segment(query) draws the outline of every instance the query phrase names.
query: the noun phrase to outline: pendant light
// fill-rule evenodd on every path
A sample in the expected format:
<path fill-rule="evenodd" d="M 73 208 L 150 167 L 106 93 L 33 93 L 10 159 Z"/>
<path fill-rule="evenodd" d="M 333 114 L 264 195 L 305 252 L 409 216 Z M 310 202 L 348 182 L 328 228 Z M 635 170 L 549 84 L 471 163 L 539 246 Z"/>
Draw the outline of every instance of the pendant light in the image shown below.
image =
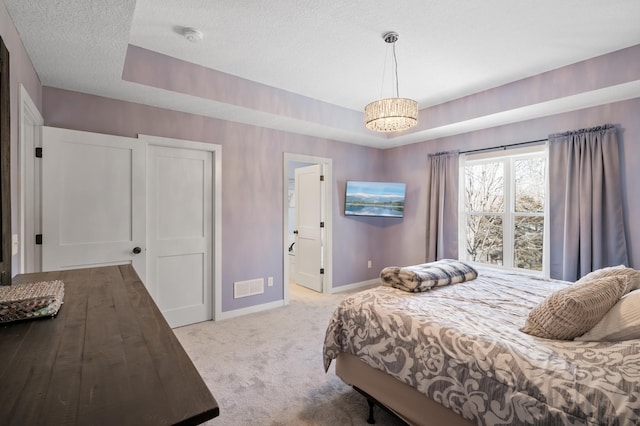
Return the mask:
<path fill-rule="evenodd" d="M 395 77 L 395 93 L 396 97 L 380 99 L 370 103 L 365 108 L 364 113 L 365 127 L 370 130 L 380 132 L 398 132 L 406 130 L 416 125 L 418 116 L 418 106 L 415 100 L 399 97 L 397 65 L 397 59 L 395 49 L 395 43 L 399 37 L 396 32 L 389 32 L 383 35 L 383 40 L 387 43 L 392 44 L 393 48 L 394 73 Z"/>

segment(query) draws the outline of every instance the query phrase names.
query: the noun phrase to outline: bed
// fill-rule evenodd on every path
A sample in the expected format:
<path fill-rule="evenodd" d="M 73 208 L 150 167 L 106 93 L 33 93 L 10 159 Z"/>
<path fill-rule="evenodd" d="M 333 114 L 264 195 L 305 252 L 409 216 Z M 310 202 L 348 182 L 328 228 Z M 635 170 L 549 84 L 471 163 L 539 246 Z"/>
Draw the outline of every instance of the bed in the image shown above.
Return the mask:
<path fill-rule="evenodd" d="M 477 267 L 478 275 L 476 279 L 414 293 L 383 285 L 347 297 L 335 311 L 327 329 L 323 352 L 325 371 L 336 360 L 336 374 L 345 382 L 381 404 L 411 425 L 485 425 L 506 424 L 613 425 L 640 424 L 640 339 L 613 342 L 557 340 L 532 336 L 521 331 L 531 311 L 550 295 L 571 285 L 567 282 L 552 280 L 497 269 Z"/>

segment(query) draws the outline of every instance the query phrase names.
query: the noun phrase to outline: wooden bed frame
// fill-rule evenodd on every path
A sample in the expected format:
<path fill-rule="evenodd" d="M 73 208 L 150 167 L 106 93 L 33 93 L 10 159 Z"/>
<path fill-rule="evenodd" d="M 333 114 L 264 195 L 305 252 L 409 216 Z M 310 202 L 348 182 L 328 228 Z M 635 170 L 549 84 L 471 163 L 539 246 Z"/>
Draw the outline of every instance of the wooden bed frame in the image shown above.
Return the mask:
<path fill-rule="evenodd" d="M 469 426 L 474 424 L 423 394 L 414 388 L 381 371 L 369 366 L 353 355 L 341 352 L 336 359 L 336 375 L 346 383 L 352 386 L 365 395 L 369 396 L 410 425 L 429 426 Z M 370 410 L 370 420 L 374 420 Z"/>

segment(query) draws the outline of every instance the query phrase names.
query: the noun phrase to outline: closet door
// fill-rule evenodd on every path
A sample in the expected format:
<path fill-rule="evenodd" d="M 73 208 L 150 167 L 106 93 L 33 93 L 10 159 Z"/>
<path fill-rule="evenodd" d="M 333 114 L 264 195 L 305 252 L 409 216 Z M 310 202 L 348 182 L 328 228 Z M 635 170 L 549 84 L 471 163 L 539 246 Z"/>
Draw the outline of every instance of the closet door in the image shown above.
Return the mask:
<path fill-rule="evenodd" d="M 137 139 L 47 127 L 43 127 L 42 184 L 42 261 L 43 271 L 101 266 L 131 263 L 144 283 L 146 276 L 146 185 L 145 144 Z"/>
<path fill-rule="evenodd" d="M 148 226 L 149 248 L 148 254 L 149 268 L 148 275 L 150 292 L 171 327 L 176 327 L 212 319 L 212 286 L 213 180 L 213 153 L 208 151 L 148 145 Z"/>

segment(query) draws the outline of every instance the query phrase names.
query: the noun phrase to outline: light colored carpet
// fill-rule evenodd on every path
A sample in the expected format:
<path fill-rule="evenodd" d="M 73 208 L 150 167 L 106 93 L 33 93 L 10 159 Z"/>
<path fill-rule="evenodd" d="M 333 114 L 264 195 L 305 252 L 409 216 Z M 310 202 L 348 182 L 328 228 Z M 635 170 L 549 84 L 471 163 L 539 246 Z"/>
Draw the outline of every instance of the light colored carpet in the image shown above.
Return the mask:
<path fill-rule="evenodd" d="M 220 406 L 220 417 L 205 423 L 212 426 L 233 425 L 366 425 L 368 407 L 365 398 L 345 384 L 335 375 L 334 366 L 325 374 L 322 361 L 322 350 L 325 331 L 333 311 L 349 293 L 321 294 L 293 284 L 290 288 L 290 304 L 287 306 L 218 322 L 206 322 L 175 329 L 175 333 L 196 366 Z M 377 407 L 375 415 L 377 425 L 398 425 L 402 423 Z"/>

